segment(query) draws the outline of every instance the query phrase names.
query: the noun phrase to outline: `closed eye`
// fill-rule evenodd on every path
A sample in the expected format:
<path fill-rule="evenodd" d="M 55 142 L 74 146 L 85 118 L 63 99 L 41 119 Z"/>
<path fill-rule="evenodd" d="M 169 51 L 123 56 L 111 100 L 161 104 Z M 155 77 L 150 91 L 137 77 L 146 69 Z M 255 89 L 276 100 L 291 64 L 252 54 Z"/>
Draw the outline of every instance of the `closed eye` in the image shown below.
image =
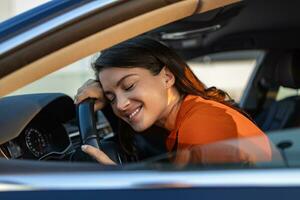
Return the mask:
<path fill-rule="evenodd" d="M 130 86 L 125 88 L 126 91 L 129 91 L 133 89 L 135 85 L 136 84 L 131 84 Z"/>

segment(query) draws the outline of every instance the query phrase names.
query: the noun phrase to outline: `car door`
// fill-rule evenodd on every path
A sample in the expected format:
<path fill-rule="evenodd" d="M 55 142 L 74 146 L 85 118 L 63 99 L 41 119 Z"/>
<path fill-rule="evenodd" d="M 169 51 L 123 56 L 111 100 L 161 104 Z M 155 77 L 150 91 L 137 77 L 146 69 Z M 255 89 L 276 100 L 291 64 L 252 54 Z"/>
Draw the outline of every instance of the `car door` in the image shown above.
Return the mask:
<path fill-rule="evenodd" d="M 79 59 L 162 25 L 190 16 L 196 12 L 200 13 L 236 2 L 224 0 L 217 1 L 195 1 L 191 0 L 179 1 L 53 1 L 16 19 L 1 25 L 1 31 L 0 80 L 0 95 L 3 96 L 29 83 L 63 67 Z M 2 199 L 42 199 L 65 198 L 72 199 L 95 198 L 104 198 L 117 199 L 121 198 L 144 199 L 162 198 L 191 199 L 215 199 L 220 198 L 241 199 L 266 198 L 279 199 L 286 195 L 299 195 L 299 181 L 292 183 L 288 180 L 299 180 L 299 170 L 291 171 L 274 170 L 270 174 L 263 170 L 224 170 L 210 169 L 202 171 L 198 169 L 179 170 L 175 168 L 170 168 L 164 171 L 164 168 L 147 168 L 142 165 L 127 168 L 98 166 L 97 164 L 83 164 L 10 160 L 1 159 L 0 181 L 1 190 L 0 195 Z M 280 183 L 284 182 L 285 186 L 279 188 L 275 186 Z M 258 178 L 265 174 L 264 180 Z M 42 16 L 45 11 L 48 15 Z"/>

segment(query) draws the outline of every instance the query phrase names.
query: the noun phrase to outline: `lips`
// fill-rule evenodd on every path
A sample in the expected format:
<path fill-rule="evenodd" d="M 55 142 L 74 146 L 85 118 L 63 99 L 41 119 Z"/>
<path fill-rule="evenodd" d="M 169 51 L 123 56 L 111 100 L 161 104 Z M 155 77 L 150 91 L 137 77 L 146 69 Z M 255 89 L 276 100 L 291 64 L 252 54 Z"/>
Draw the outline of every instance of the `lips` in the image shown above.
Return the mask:
<path fill-rule="evenodd" d="M 142 106 L 137 107 L 139 108 L 134 109 L 131 113 L 127 115 L 128 118 L 131 122 L 135 117 L 135 115 L 136 117 L 141 110 L 142 108 Z"/>

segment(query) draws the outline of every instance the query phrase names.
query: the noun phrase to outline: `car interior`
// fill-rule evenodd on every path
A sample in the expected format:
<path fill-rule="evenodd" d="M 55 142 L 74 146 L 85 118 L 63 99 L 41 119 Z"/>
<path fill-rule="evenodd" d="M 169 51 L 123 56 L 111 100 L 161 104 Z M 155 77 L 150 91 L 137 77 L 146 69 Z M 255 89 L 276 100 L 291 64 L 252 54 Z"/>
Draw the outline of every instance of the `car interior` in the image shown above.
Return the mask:
<path fill-rule="evenodd" d="M 93 51 L 104 49 L 111 44 L 117 43 L 123 39 L 129 38 L 141 33 L 158 40 L 174 49 L 187 61 L 199 57 L 216 53 L 250 50 L 259 50 L 264 53 L 257 59 L 255 68 L 248 82 L 238 106 L 246 111 L 263 131 L 267 133 L 270 138 L 283 154 L 294 154 L 300 143 L 300 137 L 297 129 L 300 125 L 300 100 L 298 91 L 300 87 L 300 55 L 299 51 L 300 43 L 299 35 L 300 31 L 299 23 L 300 15 L 296 4 L 300 6 L 300 2 L 294 1 L 294 4 L 283 4 L 278 0 L 263 1 L 259 0 L 246 0 L 234 4 L 191 16 L 183 19 L 179 19 L 189 12 L 190 5 L 181 5 L 181 16 L 177 16 L 179 20 L 168 24 L 168 18 L 171 16 L 157 17 L 166 14 L 166 10 L 158 10 L 151 15 L 138 18 L 124 23 L 105 31 L 99 32 L 89 38 L 80 41 L 57 51 L 46 57 L 28 65 L 13 76 L 1 81 L 1 83 L 9 85 L 5 92 L 11 91 L 18 86 L 37 79 L 81 57 L 87 56 Z M 79 149 L 84 138 L 80 132 L 85 128 L 77 125 L 80 117 L 88 118 L 85 114 L 80 113 L 74 105 L 72 98 L 64 94 L 55 93 L 55 94 L 46 93 L 44 94 L 32 94 L 16 96 L 7 96 L 0 99 L 0 108 L 1 112 L 0 121 L 1 132 L 0 139 L 0 154 L 8 159 L 51 160 L 51 161 L 94 162 L 88 157 Z M 167 134 L 158 134 L 150 137 L 141 135 L 134 137 L 139 148 L 139 157 L 129 157 L 118 146 L 118 137 L 115 133 L 118 128 L 117 120 L 109 107 L 96 114 L 90 122 L 90 126 L 97 130 L 96 134 L 101 148 L 114 160 L 119 163 L 135 162 L 158 156 L 166 152 L 163 141 Z M 137 26 L 137 32 L 128 31 L 125 35 L 121 35 L 120 31 L 130 24 L 141 24 L 144 21 L 149 21 L 153 22 L 147 27 Z M 278 99 L 281 88 L 288 88 L 293 91 L 291 95 Z M 33 73 L 40 65 L 46 68 L 39 73 Z M 23 73 L 30 74 L 31 77 L 20 81 Z M 107 34 L 115 35 L 104 41 L 101 41 Z M 100 46 L 94 47 L 98 40 L 102 42 Z M 167 24 L 161 27 L 155 28 L 160 24 Z M 2 61 L 7 62 L 14 58 L 13 55 L 10 59 Z M 257 13 L 254 20 L 252 12 Z M 14 120 L 14 126 L 9 125 Z M 8 84 L 16 81 L 15 85 Z"/>
<path fill-rule="evenodd" d="M 264 102 L 261 106 L 261 111 L 255 116 L 255 120 L 262 130 L 267 131 L 277 130 L 286 128 L 297 127 L 299 126 L 299 97 L 296 92 L 295 95 L 284 98 L 280 100 L 276 100 L 276 95 L 279 91 L 279 88 L 282 87 L 289 88 L 297 90 L 299 89 L 299 70 L 297 66 L 298 65 L 299 53 L 294 51 L 290 52 L 283 52 L 274 59 L 272 57 L 272 61 L 277 60 L 272 66 L 271 70 L 267 66 L 263 73 L 264 73 L 259 81 L 259 84 L 261 88 L 261 91 L 264 91 Z"/>

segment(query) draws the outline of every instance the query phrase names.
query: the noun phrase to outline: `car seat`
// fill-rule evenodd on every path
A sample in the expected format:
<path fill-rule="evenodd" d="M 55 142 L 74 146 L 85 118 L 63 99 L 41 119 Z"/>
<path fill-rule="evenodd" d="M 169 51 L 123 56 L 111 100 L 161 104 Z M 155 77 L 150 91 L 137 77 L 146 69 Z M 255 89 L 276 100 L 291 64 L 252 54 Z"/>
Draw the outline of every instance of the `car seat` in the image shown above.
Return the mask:
<path fill-rule="evenodd" d="M 255 118 L 255 120 L 259 127 L 264 131 L 268 131 L 281 129 L 300 126 L 300 96 L 294 95 L 296 96 L 291 96 L 278 101 L 274 100 L 268 107 Z M 296 52 L 291 53 L 286 53 L 280 57 L 274 69 L 271 83 L 277 87 L 281 86 L 289 88 L 298 89 L 300 88 L 300 53 Z"/>

